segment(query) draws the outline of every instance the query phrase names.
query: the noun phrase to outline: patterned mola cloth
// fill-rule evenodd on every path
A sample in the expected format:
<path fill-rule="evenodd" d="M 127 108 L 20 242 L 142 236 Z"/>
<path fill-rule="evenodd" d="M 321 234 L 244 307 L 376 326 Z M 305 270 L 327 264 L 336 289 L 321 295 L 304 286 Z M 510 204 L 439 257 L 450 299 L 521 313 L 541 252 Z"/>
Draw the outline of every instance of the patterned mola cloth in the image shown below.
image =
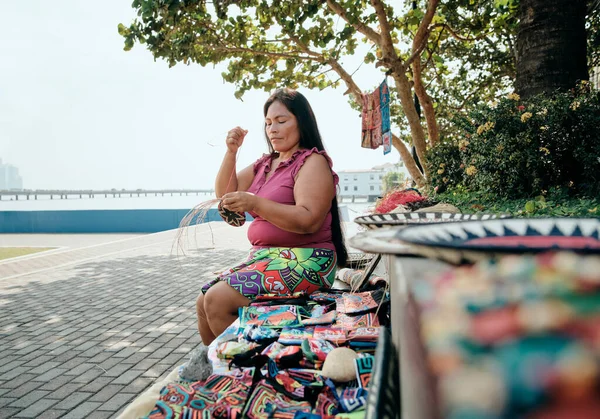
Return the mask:
<path fill-rule="evenodd" d="M 291 294 L 304 291 L 308 295 L 317 290 L 324 287 L 329 288 L 334 282 L 336 267 L 336 256 L 333 250 L 318 248 L 263 248 L 261 249 L 253 249 L 250 253 L 248 260 L 222 273 L 214 280 L 202 287 L 202 292 L 206 293 L 211 286 L 220 281 L 225 281 L 247 298 L 254 299 L 257 295 L 268 294 Z"/>

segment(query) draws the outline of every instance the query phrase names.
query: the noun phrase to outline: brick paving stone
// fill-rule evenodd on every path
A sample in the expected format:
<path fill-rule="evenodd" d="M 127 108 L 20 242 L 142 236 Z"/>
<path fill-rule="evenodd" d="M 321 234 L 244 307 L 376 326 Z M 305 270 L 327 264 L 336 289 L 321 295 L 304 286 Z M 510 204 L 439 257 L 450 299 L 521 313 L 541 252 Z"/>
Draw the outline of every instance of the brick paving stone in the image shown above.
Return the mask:
<path fill-rule="evenodd" d="M 15 360 L 7 363 L 3 365 L 0 365 L 0 375 L 5 373 L 13 369 L 14 368 L 21 366 L 24 362 L 20 360 Z"/>
<path fill-rule="evenodd" d="M 148 355 L 149 358 L 157 358 L 161 359 L 167 356 L 172 353 L 173 349 L 171 348 L 163 347 L 153 352 Z"/>
<path fill-rule="evenodd" d="M 47 372 L 42 375 L 36 377 L 32 380 L 39 381 L 50 381 L 60 376 L 65 375 L 68 370 L 60 368 L 56 368 Z"/>
<path fill-rule="evenodd" d="M 44 411 L 48 410 L 56 404 L 58 400 L 45 399 L 45 398 L 35 402 L 25 409 L 17 413 L 14 417 L 35 418 L 39 418 Z M 44 418 L 46 417 L 44 414 Z"/>
<path fill-rule="evenodd" d="M 123 389 L 123 392 L 128 393 L 140 394 L 147 388 L 154 383 L 154 380 L 149 378 L 143 377 L 138 377 L 129 384 Z"/>
<path fill-rule="evenodd" d="M 46 396 L 50 392 L 41 390 L 34 390 L 14 401 L 10 405 L 10 407 L 18 407 L 25 408 L 29 406 L 38 400 Z"/>
<path fill-rule="evenodd" d="M 40 388 L 42 390 L 46 390 L 53 391 L 71 382 L 73 376 L 60 375 L 43 384 Z"/>
<path fill-rule="evenodd" d="M 147 370 L 154 365 L 160 361 L 157 359 L 147 358 L 132 366 L 132 369 Z"/>
<path fill-rule="evenodd" d="M 0 397 L 0 412 L 4 406 L 9 405 L 19 399 L 15 398 L 8 398 Z"/>
<path fill-rule="evenodd" d="M 4 374 L 0 375 L 0 380 L 6 380 L 8 381 L 13 379 L 28 372 L 29 372 L 30 368 L 21 366 L 20 366 L 11 370 L 4 373 Z"/>
<path fill-rule="evenodd" d="M 45 398 L 50 399 L 54 399 L 61 400 L 66 398 L 70 395 L 85 385 L 82 383 L 68 383 L 61 386 L 47 395 Z"/>
<path fill-rule="evenodd" d="M 116 394 L 125 388 L 125 385 L 120 385 L 110 384 L 105 386 L 98 392 L 93 395 L 89 400 L 92 401 L 106 402 L 110 399 Z"/>
<path fill-rule="evenodd" d="M 40 382 L 31 381 L 25 383 L 18 387 L 9 391 L 9 392 L 4 395 L 4 397 L 11 397 L 20 398 L 41 386 L 43 384 Z"/>
<path fill-rule="evenodd" d="M 75 375 L 77 376 L 82 374 L 94 367 L 94 364 L 88 363 L 83 363 L 71 369 L 68 369 L 67 373 L 66 371 L 64 375 Z"/>
<path fill-rule="evenodd" d="M 116 411 L 118 410 L 136 397 L 136 394 L 119 393 L 114 396 L 106 402 L 100 406 L 97 410 L 101 410 Z"/>
<path fill-rule="evenodd" d="M 111 377 L 108 377 L 102 376 L 97 378 L 91 382 L 81 387 L 80 391 L 84 392 L 88 392 L 95 393 L 102 390 L 105 387 L 115 378 Z"/>
<path fill-rule="evenodd" d="M 90 413 L 94 411 L 101 406 L 101 402 L 90 402 L 88 401 L 81 404 L 67 414 L 61 419 L 79 419 L 86 418 Z"/>
<path fill-rule="evenodd" d="M 19 408 L 2 407 L 4 408 L 0 408 L 0 419 L 4 419 L 12 417 L 15 414 L 22 410 Z"/>
<path fill-rule="evenodd" d="M 94 394 L 90 393 L 86 393 L 77 391 L 73 393 L 68 397 L 64 399 L 57 404 L 56 404 L 55 408 L 60 409 L 66 410 L 70 410 L 74 408 L 89 398 Z"/>
<path fill-rule="evenodd" d="M 124 385 L 128 384 L 143 373 L 145 371 L 139 370 L 129 370 L 119 376 L 114 380 L 113 379 L 112 384 L 124 384 Z"/>
<path fill-rule="evenodd" d="M 157 378 L 167 370 L 173 367 L 172 365 L 162 364 L 158 363 L 153 366 L 143 373 L 142 374 L 143 377 L 156 378 Z"/>
<path fill-rule="evenodd" d="M 73 379 L 73 382 L 84 383 L 88 383 L 92 381 L 98 377 L 104 374 L 104 370 L 99 367 L 96 365 L 95 367 L 78 376 Z"/>
<path fill-rule="evenodd" d="M 13 389 L 18 387 L 30 381 L 36 377 L 36 375 L 34 374 L 22 374 L 17 377 L 7 381 L 2 384 L 3 389 L 4 388 L 8 388 Z"/>
<path fill-rule="evenodd" d="M 43 355 L 38 357 L 27 362 L 24 366 L 27 367 L 36 367 L 46 362 L 51 360 L 55 360 L 55 358 L 51 356 L 47 355 Z"/>
<path fill-rule="evenodd" d="M 106 411 L 100 411 L 98 410 L 93 412 L 86 417 L 86 419 L 105 419 L 114 417 L 118 417 L 118 415 L 114 415 L 114 412 Z"/>
<path fill-rule="evenodd" d="M 49 361 L 37 367 L 30 370 L 29 373 L 42 375 L 43 374 L 48 371 L 56 367 L 62 363 L 58 362 Z"/>
<path fill-rule="evenodd" d="M 40 415 L 41 418 L 46 419 L 56 419 L 60 418 L 66 414 L 68 412 L 63 410 L 50 409 L 45 411 L 44 411 L 42 415 Z"/>

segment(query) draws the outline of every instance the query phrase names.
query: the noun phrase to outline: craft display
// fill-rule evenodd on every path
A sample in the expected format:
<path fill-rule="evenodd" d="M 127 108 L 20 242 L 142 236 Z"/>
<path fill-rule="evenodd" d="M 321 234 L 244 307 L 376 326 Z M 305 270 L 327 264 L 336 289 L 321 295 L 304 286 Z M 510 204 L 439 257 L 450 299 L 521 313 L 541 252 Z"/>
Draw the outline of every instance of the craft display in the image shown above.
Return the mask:
<path fill-rule="evenodd" d="M 364 417 L 374 361 L 375 346 L 380 332 L 380 318 L 389 323 L 389 308 L 387 291 L 380 289 L 356 294 L 331 290 L 319 291 L 308 297 L 304 294 L 289 296 L 262 296 L 248 306 L 240 308 L 238 319 L 209 345 L 207 357 L 213 368 L 213 374 L 205 380 L 194 382 L 183 380 L 166 386 L 148 419 L 229 418 L 323 418 Z"/>
<path fill-rule="evenodd" d="M 508 418 L 516 417 L 539 418 L 569 417 L 586 419 L 600 416 L 600 258 L 593 256 L 581 256 L 571 253 L 548 253 L 535 256 L 507 256 L 495 262 L 487 261 L 449 271 L 434 281 L 423 282 L 414 289 L 415 299 L 421 311 L 421 330 L 429 366 L 437 378 L 444 418 Z M 556 412 L 568 412 L 568 405 L 582 414 L 562 416 Z"/>

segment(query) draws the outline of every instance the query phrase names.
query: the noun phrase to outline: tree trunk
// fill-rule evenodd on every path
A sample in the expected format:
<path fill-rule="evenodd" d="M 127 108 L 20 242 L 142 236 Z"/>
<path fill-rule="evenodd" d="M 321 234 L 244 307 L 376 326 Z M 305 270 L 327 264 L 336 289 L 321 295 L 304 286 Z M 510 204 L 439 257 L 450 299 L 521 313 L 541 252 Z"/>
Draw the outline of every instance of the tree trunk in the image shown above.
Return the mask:
<path fill-rule="evenodd" d="M 589 80 L 587 65 L 585 20 L 586 10 L 585 0 L 520 0 L 519 9 L 519 27 L 517 39 L 516 91 L 524 98 L 541 93 L 550 93 L 558 89 L 564 90 L 574 87 L 578 80 Z"/>

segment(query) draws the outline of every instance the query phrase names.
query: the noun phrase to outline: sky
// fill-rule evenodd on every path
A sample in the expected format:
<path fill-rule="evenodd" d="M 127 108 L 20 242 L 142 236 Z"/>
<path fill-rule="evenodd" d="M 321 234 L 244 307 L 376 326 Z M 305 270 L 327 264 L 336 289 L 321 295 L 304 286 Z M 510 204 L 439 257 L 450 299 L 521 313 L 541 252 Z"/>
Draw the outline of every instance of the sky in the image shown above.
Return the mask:
<path fill-rule="evenodd" d="M 123 51 L 123 38 L 116 33 L 119 22 L 128 25 L 136 15 L 129 0 L 105 0 L 98 2 L 75 0 L 38 0 L 18 1 L 0 0 L 0 158 L 3 162 L 17 166 L 26 189 L 151 189 L 212 188 L 217 171 L 225 151 L 224 141 L 228 130 L 238 125 L 249 130 L 238 158 L 238 168 L 250 164 L 267 151 L 263 133 L 262 107 L 269 94 L 262 91 L 251 91 L 241 101 L 234 98 L 234 86 L 222 81 L 223 66 L 176 65 L 170 69 L 164 61 L 155 61 L 150 52 L 138 44 L 129 52 Z M 344 86 L 337 89 L 315 90 L 299 89 L 308 99 L 315 111 L 326 149 L 334 161 L 334 170 L 367 169 L 383 163 L 396 163 L 400 157 L 395 150 L 384 157 L 382 149 L 370 150 L 360 148 L 361 114 L 350 108 Z M 353 75 L 361 88 L 369 91 L 384 79 L 380 72 L 352 58 L 345 63 L 349 71 L 359 70 Z"/>

